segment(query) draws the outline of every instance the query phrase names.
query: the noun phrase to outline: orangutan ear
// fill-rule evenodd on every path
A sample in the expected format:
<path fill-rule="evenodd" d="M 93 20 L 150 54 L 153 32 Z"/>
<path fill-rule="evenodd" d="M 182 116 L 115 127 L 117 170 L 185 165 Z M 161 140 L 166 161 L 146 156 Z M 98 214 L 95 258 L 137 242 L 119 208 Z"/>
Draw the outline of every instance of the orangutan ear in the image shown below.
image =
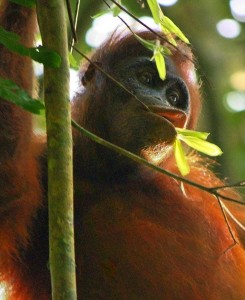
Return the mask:
<path fill-rule="evenodd" d="M 82 77 L 81 81 L 82 81 L 83 86 L 85 86 L 92 80 L 94 76 L 96 71 L 96 67 L 95 65 L 101 66 L 101 63 L 97 62 L 94 62 L 94 64 L 90 63 L 87 68 L 87 69 Z"/>

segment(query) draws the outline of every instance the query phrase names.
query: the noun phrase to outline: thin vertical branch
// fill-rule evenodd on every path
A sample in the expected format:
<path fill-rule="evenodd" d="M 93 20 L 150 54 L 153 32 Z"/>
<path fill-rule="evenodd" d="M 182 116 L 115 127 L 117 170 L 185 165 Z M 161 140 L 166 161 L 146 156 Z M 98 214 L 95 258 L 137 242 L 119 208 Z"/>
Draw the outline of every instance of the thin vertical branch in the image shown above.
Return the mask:
<path fill-rule="evenodd" d="M 65 1 L 47 0 L 38 0 L 37 4 L 39 25 L 44 46 L 56 52 L 60 55 L 62 62 L 59 68 L 53 68 L 45 67 L 44 72 L 44 86 L 46 111 L 48 148 L 48 188 L 49 210 L 49 229 L 50 251 L 50 261 L 52 292 L 52 299 L 67 299 L 71 300 L 76 299 L 76 290 L 74 248 L 73 209 L 72 152 L 71 118 L 69 96 L 69 80 L 68 47 L 66 21 L 66 8 Z"/>
<path fill-rule="evenodd" d="M 72 34 L 72 41 L 77 42 L 77 38 L 75 24 L 73 19 L 71 5 L 69 0 L 66 0 L 67 11 L 68 13 L 69 21 Z"/>
<path fill-rule="evenodd" d="M 75 12 L 74 23 L 75 31 L 76 31 L 78 20 L 80 5 L 80 0 L 77 0 L 76 5 Z M 75 42 L 77 42 L 73 37 L 71 44 L 70 52 L 72 53 L 73 47 Z"/>

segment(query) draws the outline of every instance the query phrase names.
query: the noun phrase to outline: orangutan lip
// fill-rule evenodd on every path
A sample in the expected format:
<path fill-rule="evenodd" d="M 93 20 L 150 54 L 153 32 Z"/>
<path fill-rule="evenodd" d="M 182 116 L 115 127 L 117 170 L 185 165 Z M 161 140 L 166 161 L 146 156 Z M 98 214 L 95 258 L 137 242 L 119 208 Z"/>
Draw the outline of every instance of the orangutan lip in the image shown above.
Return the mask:
<path fill-rule="evenodd" d="M 185 125 L 187 118 L 186 114 L 182 111 L 181 110 L 163 107 L 163 106 L 152 105 L 147 107 L 154 113 L 164 118 L 172 124 L 173 126 L 183 128 Z"/>

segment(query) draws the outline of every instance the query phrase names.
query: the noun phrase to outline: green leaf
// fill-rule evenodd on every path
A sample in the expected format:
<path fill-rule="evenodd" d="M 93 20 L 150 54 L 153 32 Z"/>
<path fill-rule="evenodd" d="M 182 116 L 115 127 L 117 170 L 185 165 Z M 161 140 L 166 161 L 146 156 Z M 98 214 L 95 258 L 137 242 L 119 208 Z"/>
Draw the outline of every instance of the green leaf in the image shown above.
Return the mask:
<path fill-rule="evenodd" d="M 163 80 L 165 79 L 166 75 L 166 68 L 165 64 L 164 55 L 171 55 L 171 49 L 170 51 L 167 47 L 160 45 L 160 41 L 159 40 L 153 41 L 145 40 L 136 34 L 134 32 L 134 35 L 139 42 L 145 47 L 151 51 L 153 51 L 153 58 L 151 59 L 155 59 L 156 64 L 159 75 L 159 77 Z"/>
<path fill-rule="evenodd" d="M 151 11 L 153 18 L 156 24 L 159 24 L 160 22 L 160 20 L 162 12 L 160 7 L 157 1 L 155 0 L 147 0 L 147 2 Z"/>
<path fill-rule="evenodd" d="M 166 36 L 168 40 L 172 45 L 177 46 L 177 44 L 175 40 L 172 36 L 172 34 L 174 34 L 180 38 L 183 41 L 188 44 L 189 44 L 189 40 L 187 38 L 182 32 L 173 22 L 173 21 L 164 15 L 157 1 L 158 0 L 147 0 L 148 5 L 150 9 L 154 20 L 156 24 L 160 24 L 160 27 L 162 31 Z"/>
<path fill-rule="evenodd" d="M 23 56 L 27 56 L 49 67 L 53 67 L 56 68 L 60 66 L 61 62 L 61 58 L 57 53 L 46 48 L 42 46 L 41 46 L 34 48 L 28 48 L 24 46 L 20 43 L 20 38 L 17 34 L 7 31 L 2 27 L 0 25 L 0 44 L 2 44 L 8 49 L 13 52 L 17 53 Z"/>
<path fill-rule="evenodd" d="M 164 55 L 170 55 L 172 54 L 171 50 L 166 47 L 161 45 L 159 40 L 153 41 L 145 40 L 139 36 L 135 33 L 133 33 L 136 39 L 146 48 L 153 52 L 153 55 L 152 60 L 155 59 L 157 68 L 159 75 L 159 76 L 163 81 L 166 77 L 166 67 L 164 57 Z"/>
<path fill-rule="evenodd" d="M 165 79 L 166 75 L 166 69 L 164 57 L 163 55 L 170 55 L 171 53 L 171 51 L 167 48 L 161 45 L 160 44 L 159 40 L 153 41 L 145 40 L 136 34 L 134 33 L 135 36 L 138 41 L 145 47 L 151 51 L 153 51 L 153 58 L 151 59 L 155 59 L 156 64 L 159 75 L 159 77 L 163 80 Z"/>
<path fill-rule="evenodd" d="M 208 137 L 209 133 L 205 132 L 200 132 L 192 130 L 190 130 L 182 128 L 175 128 L 177 132 L 177 135 L 174 146 L 174 151 L 176 162 L 177 165 L 182 175 L 184 176 L 189 173 L 189 166 L 185 157 L 185 155 L 180 141 L 184 142 L 189 146 L 195 149 L 196 150 L 206 154 L 210 156 L 217 156 L 222 154 L 222 152 L 220 148 L 214 144 L 211 143 L 206 141 L 207 137 Z"/>
<path fill-rule="evenodd" d="M 73 69 L 78 70 L 79 68 L 79 66 L 76 60 L 72 54 L 72 53 L 69 52 L 68 56 L 70 65 Z"/>
<path fill-rule="evenodd" d="M 111 9 L 107 9 L 105 10 L 104 10 L 91 17 L 93 19 L 99 18 L 100 17 L 106 14 L 111 11 Z"/>
<path fill-rule="evenodd" d="M 29 56 L 36 61 L 45 65 L 46 66 L 50 67 L 57 68 L 60 66 L 61 62 L 61 57 L 54 51 L 52 51 L 43 46 L 39 46 L 35 48 L 29 48 Z"/>
<path fill-rule="evenodd" d="M 118 6 L 115 6 L 112 10 L 114 18 L 115 17 L 116 17 L 120 14 L 121 10 Z"/>
<path fill-rule="evenodd" d="M 168 55 L 172 55 L 172 53 L 170 49 L 165 46 L 161 45 L 160 47 L 160 51 L 164 56 Z"/>
<path fill-rule="evenodd" d="M 168 29 L 161 25 L 160 26 L 160 27 L 162 31 L 165 35 L 166 37 L 169 42 L 170 43 L 174 46 L 176 47 L 177 45 L 177 43 L 173 36 L 173 35 Z"/>
<path fill-rule="evenodd" d="M 155 48 L 154 55 L 154 57 L 156 64 L 159 75 L 159 77 L 163 80 L 165 79 L 166 75 L 166 67 L 164 58 L 162 54 L 159 50 L 159 48 Z"/>
<path fill-rule="evenodd" d="M 191 130 L 190 130 L 183 128 L 175 128 L 177 132 L 177 133 L 181 134 L 185 136 L 191 136 L 204 140 L 206 140 L 209 135 L 210 134 L 206 132 L 202 132 Z"/>
<path fill-rule="evenodd" d="M 136 34 L 134 33 L 135 38 L 146 48 L 151 51 L 154 52 L 154 51 L 156 47 L 156 45 L 155 41 L 152 41 L 146 40 L 142 38 Z"/>
<path fill-rule="evenodd" d="M 180 38 L 183 41 L 188 44 L 190 43 L 188 39 L 187 38 L 178 27 L 174 24 L 172 20 L 165 16 L 163 16 L 160 20 L 160 24 L 162 29 L 166 28 L 170 33 L 174 34 Z"/>
<path fill-rule="evenodd" d="M 13 103 L 32 113 L 37 114 L 39 115 L 44 108 L 45 108 L 43 103 L 41 101 L 32 99 L 25 91 L 20 88 L 13 82 L 12 81 L 0 78 L 0 97 Z"/>
<path fill-rule="evenodd" d="M 22 55 L 28 55 L 28 49 L 19 43 L 20 38 L 17 34 L 7 31 L 2 27 L 0 25 L 0 43 L 4 45 L 5 47 L 14 52 L 16 52 Z"/>
<path fill-rule="evenodd" d="M 181 134 L 177 134 L 177 139 L 179 139 L 186 143 L 189 146 L 197 150 L 198 151 L 210 156 L 218 156 L 222 154 L 223 153 L 221 149 L 216 145 L 198 138 L 193 136 L 185 136 Z"/>
<path fill-rule="evenodd" d="M 26 7 L 31 8 L 35 6 L 36 2 L 36 0 L 9 0 L 12 2 Z"/>
<path fill-rule="evenodd" d="M 190 168 L 184 153 L 184 151 L 180 141 L 179 142 L 178 137 L 175 141 L 174 146 L 174 153 L 177 166 L 180 171 L 180 172 L 182 176 L 186 176 L 190 171 Z"/>
<path fill-rule="evenodd" d="M 12 32 L 5 30 L 1 25 L 0 27 L 0 42 L 4 45 L 8 43 L 9 42 L 18 42 L 20 39 L 20 37 L 16 34 Z"/>

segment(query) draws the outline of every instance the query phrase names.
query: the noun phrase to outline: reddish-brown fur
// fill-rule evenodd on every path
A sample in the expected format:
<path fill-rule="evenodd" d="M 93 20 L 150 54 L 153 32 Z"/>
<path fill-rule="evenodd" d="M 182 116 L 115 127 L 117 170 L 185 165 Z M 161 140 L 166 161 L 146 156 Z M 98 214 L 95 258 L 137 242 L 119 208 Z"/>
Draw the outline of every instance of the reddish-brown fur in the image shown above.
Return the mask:
<path fill-rule="evenodd" d="M 107 150 L 85 138 L 80 133 L 74 132 L 75 222 L 78 299 L 144 299 L 148 300 L 159 299 L 228 299 L 241 300 L 245 298 L 245 255 L 243 247 L 239 244 L 229 248 L 234 242 L 216 198 L 209 194 L 186 184 L 182 185 L 176 180 L 138 165 Z M 31 115 L 19 108 L 1 99 L 0 107 L 0 279 L 7 283 L 9 298 L 17 300 L 50 299 L 50 281 L 48 265 L 47 209 L 46 204 L 46 161 L 45 146 L 32 134 Z M 127 129 L 132 118 L 142 121 L 138 111 L 120 110 L 115 112 L 120 122 L 113 115 L 113 108 L 109 108 L 111 101 L 116 101 L 111 91 L 116 91 L 116 85 L 107 80 L 98 71 L 91 68 L 85 77 L 86 88 L 75 100 L 73 106 L 73 116 L 80 124 L 113 142 L 115 138 L 113 134 L 118 126 L 123 131 L 119 143 L 124 144 L 131 136 Z M 147 51 L 131 36 L 113 38 L 91 58 L 113 75 L 113 66 L 123 58 L 136 56 Z M 35 24 L 35 12 L 14 4 L 4 3 L 0 12 L 0 25 L 21 35 L 23 43 L 27 46 L 32 46 Z M 31 94 L 33 89 L 33 74 L 30 60 L 9 52 L 0 45 L 0 76 L 11 79 Z M 198 117 L 200 104 L 199 88 L 192 77 L 194 65 L 185 55 L 191 58 L 190 52 L 186 46 L 178 45 L 184 55 L 175 50 L 172 58 L 180 74 L 184 79 L 189 88 L 191 101 L 191 112 L 188 121 L 188 128 L 194 128 Z M 219 185 L 220 181 L 193 156 L 189 158 L 192 166 L 188 178 L 207 186 Z M 172 155 L 160 164 L 168 170 L 178 173 Z M 153 35 L 145 32 L 143 36 L 153 40 Z M 137 108 L 139 104 L 133 102 L 132 108 Z M 113 124 L 114 128 L 109 128 L 108 120 Z"/>

